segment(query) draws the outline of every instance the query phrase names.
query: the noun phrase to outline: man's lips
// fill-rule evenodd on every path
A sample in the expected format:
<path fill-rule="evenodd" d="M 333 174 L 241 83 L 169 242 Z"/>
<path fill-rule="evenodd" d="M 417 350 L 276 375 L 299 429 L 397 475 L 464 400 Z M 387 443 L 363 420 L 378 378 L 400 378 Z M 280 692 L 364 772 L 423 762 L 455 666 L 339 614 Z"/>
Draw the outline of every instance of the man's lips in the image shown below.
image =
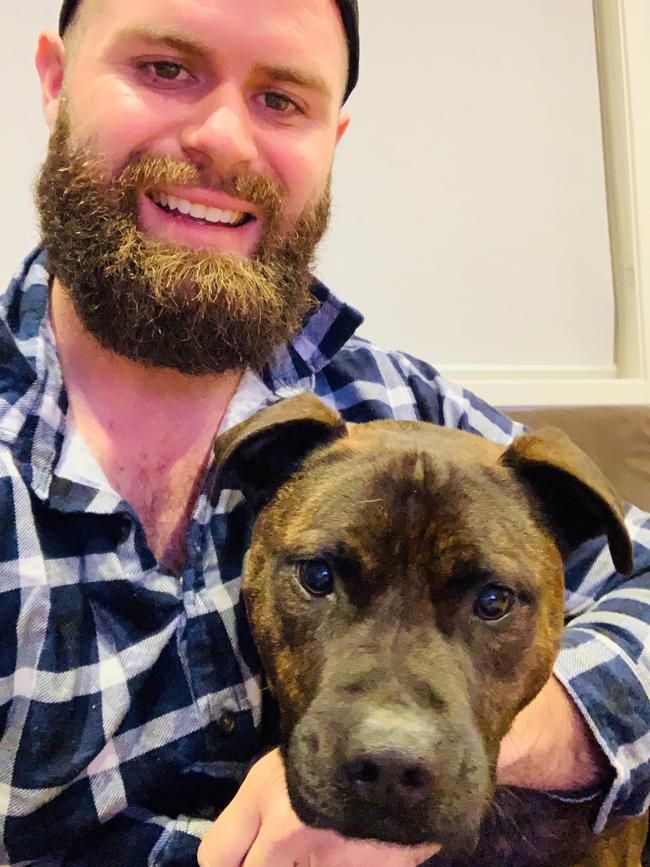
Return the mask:
<path fill-rule="evenodd" d="M 162 192 L 152 192 L 147 195 L 154 203 L 169 213 L 184 216 L 200 222 L 237 228 L 255 219 L 252 214 L 238 210 L 228 210 L 204 205 L 190 199 L 176 196 Z"/>
<path fill-rule="evenodd" d="M 259 246 L 262 229 L 262 220 L 250 212 L 223 206 L 222 202 L 230 204 L 228 197 L 219 195 L 221 208 L 214 204 L 205 204 L 205 199 L 217 197 L 207 191 L 203 202 L 196 202 L 193 192 L 182 196 L 168 191 L 150 191 L 141 193 L 138 220 L 140 229 L 153 238 L 184 246 L 212 249 L 218 252 L 250 257 Z"/>
<path fill-rule="evenodd" d="M 216 193 L 206 190 L 172 190 L 152 190 L 146 194 L 149 199 L 168 213 L 178 216 L 183 216 L 198 222 L 237 228 L 256 219 L 251 206 L 231 198 L 222 193 Z"/>

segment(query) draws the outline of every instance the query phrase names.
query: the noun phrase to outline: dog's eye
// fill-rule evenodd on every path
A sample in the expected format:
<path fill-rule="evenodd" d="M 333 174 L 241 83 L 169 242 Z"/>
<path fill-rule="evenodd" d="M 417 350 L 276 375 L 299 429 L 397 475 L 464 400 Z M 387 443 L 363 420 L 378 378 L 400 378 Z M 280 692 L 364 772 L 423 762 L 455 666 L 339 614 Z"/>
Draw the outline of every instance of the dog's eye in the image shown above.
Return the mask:
<path fill-rule="evenodd" d="M 479 618 L 489 621 L 496 621 L 501 619 L 507 615 L 512 609 L 516 600 L 515 593 L 510 589 L 506 587 L 494 584 L 490 584 L 483 587 L 477 596 L 474 607 L 474 612 Z"/>
<path fill-rule="evenodd" d="M 332 593 L 334 589 L 334 582 L 333 571 L 328 562 L 323 559 L 322 558 L 299 562 L 299 579 L 301 584 L 311 595 L 319 597 L 326 596 Z"/>

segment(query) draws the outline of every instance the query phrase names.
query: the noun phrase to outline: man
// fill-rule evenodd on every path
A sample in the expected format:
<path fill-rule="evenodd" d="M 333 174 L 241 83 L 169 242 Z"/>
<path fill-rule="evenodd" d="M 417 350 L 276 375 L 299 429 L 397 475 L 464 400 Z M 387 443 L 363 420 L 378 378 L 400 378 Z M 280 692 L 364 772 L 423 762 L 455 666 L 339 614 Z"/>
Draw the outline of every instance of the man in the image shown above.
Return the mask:
<path fill-rule="evenodd" d="M 36 56 L 52 143 L 37 187 L 44 246 L 29 257 L 3 298 L 0 479 L 2 483 L 0 778 L 0 856 L 3 864 L 192 864 L 197 856 L 204 867 L 275 865 L 416 865 L 437 848 L 404 849 L 342 839 L 303 827 L 290 809 L 277 750 L 256 761 L 274 742 L 273 709 L 260 688 L 260 668 L 241 605 L 239 578 L 249 528 L 246 507 L 237 492 L 216 489 L 210 455 L 215 434 L 287 395 L 310 390 L 355 421 L 379 417 L 420 418 L 463 428 L 505 442 L 517 431 L 512 423 L 471 396 L 444 383 L 432 369 L 401 354 L 382 352 L 352 335 L 361 318 L 309 276 L 310 258 L 327 222 L 330 171 L 335 148 L 349 123 L 341 107 L 356 82 L 358 55 L 356 2 L 337 0 L 66 0 L 62 10 L 60 34 L 44 33 Z M 499 774 L 502 781 L 558 791 L 560 797 L 593 797 L 597 828 L 612 814 L 641 812 L 648 790 L 650 708 L 644 685 L 650 517 L 631 509 L 628 523 L 636 541 L 637 573 L 627 582 L 615 574 L 601 543 L 584 547 L 568 572 L 568 613 L 574 616 L 553 679 L 517 720 L 502 749 Z"/>

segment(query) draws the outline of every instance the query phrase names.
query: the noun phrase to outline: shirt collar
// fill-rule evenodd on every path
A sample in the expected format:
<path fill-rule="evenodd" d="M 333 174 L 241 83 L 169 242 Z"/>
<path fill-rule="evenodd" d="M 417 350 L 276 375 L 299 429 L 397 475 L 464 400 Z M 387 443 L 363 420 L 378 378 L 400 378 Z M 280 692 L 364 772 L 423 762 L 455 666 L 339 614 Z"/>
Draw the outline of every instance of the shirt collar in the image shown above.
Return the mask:
<path fill-rule="evenodd" d="M 288 342 L 283 345 L 276 351 L 264 372 L 264 378 L 272 389 L 298 387 L 302 379 L 314 376 L 328 364 L 362 324 L 363 316 L 354 308 L 341 301 L 320 281 L 315 280 L 311 288 L 316 304 L 315 310 L 307 316 L 301 330 Z"/>

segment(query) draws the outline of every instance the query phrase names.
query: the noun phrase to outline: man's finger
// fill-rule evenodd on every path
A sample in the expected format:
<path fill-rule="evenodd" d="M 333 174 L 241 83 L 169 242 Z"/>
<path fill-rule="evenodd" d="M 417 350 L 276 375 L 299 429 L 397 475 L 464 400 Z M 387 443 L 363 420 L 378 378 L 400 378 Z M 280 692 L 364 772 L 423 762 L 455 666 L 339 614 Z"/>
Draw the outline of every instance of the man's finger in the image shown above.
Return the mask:
<path fill-rule="evenodd" d="M 197 855 L 199 867 L 241 867 L 259 832 L 261 819 L 257 808 L 247 801 L 236 796 L 215 821 L 201 843 Z"/>
<path fill-rule="evenodd" d="M 333 843 L 337 837 L 324 831 L 314 831 L 304 826 L 292 812 L 288 814 L 282 808 L 266 816 L 246 858 L 241 867 L 309 867 L 311 855 L 320 838 L 331 836 Z"/>

